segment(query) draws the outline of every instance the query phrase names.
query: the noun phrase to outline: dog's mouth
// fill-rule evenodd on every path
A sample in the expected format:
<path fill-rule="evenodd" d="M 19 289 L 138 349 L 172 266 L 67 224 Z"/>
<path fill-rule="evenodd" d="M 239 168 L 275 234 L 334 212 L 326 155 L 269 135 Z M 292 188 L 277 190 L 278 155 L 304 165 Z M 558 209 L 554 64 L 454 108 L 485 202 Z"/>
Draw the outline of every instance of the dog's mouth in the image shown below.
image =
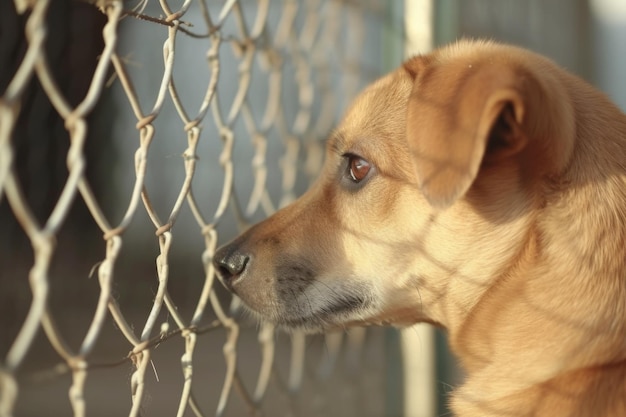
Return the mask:
<path fill-rule="evenodd" d="M 246 302 L 245 296 L 241 299 L 251 312 L 260 319 L 271 322 L 279 328 L 286 331 L 303 331 L 307 333 L 316 333 L 350 327 L 356 322 L 362 322 L 374 305 L 373 298 L 365 291 L 353 291 L 345 293 L 336 291 L 312 295 L 304 292 L 286 299 L 277 299 L 271 309 L 258 310 Z"/>
<path fill-rule="evenodd" d="M 353 295 L 352 294 L 342 296 L 320 307 L 316 311 L 306 307 L 303 312 L 298 309 L 287 309 L 287 313 L 278 317 L 275 323 L 281 327 L 293 329 L 320 329 L 320 330 L 337 327 L 349 321 L 355 316 L 360 316 L 362 312 L 368 309 L 371 305 L 371 301 L 363 295 Z"/>

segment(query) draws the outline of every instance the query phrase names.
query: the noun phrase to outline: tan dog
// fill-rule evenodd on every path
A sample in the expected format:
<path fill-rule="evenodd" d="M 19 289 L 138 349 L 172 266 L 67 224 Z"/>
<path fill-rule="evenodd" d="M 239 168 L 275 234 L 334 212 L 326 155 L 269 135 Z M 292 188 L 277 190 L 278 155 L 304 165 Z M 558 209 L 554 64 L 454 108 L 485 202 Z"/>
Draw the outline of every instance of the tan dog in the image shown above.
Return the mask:
<path fill-rule="evenodd" d="M 362 92 L 328 141 L 326 165 L 317 183 L 300 199 L 254 227 L 216 253 L 214 262 L 226 286 L 263 318 L 285 327 L 314 331 L 363 324 L 408 324 L 425 321 L 443 325 L 468 376 L 464 385 L 454 394 L 453 407 L 457 416 L 626 416 L 626 116 L 601 93 L 542 57 L 522 49 L 490 43 L 466 41 L 414 58 Z"/>

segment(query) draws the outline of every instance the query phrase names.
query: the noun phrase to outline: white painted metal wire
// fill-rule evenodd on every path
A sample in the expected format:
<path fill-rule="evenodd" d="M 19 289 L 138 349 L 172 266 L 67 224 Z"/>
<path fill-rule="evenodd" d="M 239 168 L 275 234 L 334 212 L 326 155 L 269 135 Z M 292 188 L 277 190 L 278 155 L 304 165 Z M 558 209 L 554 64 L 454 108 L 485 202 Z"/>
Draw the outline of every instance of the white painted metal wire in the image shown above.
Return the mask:
<path fill-rule="evenodd" d="M 387 22 L 385 1 L 291 0 L 166 1 L 135 4 L 114 0 L 68 3 L 49 0 L 15 0 L 2 5 L 0 52 L 0 293 L 0 415 L 148 416 L 265 415 L 367 416 L 384 414 L 384 352 L 381 333 L 359 330 L 317 338 L 276 336 L 270 325 L 254 328 L 216 282 L 210 261 L 215 247 L 249 224 L 295 198 L 319 169 L 323 155 L 323 139 L 336 122 L 341 110 L 361 85 L 379 74 L 382 47 L 370 33 Z M 87 81 L 82 89 L 72 90 L 77 74 Z M 92 53 L 91 66 L 76 65 L 76 61 Z"/>

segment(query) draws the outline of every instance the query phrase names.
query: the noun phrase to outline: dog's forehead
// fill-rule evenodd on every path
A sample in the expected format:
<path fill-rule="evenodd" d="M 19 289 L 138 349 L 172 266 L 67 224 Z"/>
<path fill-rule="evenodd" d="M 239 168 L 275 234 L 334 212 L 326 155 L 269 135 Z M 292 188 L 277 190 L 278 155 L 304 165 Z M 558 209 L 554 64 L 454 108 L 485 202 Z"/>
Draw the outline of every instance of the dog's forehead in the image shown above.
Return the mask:
<path fill-rule="evenodd" d="M 331 146 L 335 148 L 340 152 L 346 152 L 363 140 L 382 140 L 386 141 L 395 140 L 403 140 L 405 136 L 406 122 L 406 104 L 411 91 L 412 85 L 411 79 L 403 68 L 399 69 L 383 77 L 369 86 L 356 98 L 348 109 L 342 121 L 336 130 L 337 134 L 333 136 Z"/>

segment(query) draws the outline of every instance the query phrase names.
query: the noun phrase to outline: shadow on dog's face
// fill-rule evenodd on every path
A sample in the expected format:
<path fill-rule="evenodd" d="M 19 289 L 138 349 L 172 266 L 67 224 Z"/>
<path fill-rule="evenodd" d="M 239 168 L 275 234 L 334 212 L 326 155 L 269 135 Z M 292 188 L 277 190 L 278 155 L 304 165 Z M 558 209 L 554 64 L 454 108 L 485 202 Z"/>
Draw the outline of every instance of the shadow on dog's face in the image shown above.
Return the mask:
<path fill-rule="evenodd" d="M 224 286 L 239 296 L 248 307 L 263 318 L 283 327 L 315 331 L 359 324 L 411 324 L 422 320 L 452 327 L 462 319 L 524 244 L 531 217 L 533 178 L 524 173 L 536 169 L 529 162 L 550 168 L 559 162 L 539 158 L 527 144 L 527 131 L 547 128 L 532 119 L 529 102 L 542 99 L 533 95 L 534 81 L 501 59 L 504 70 L 484 63 L 498 54 L 489 48 L 477 53 L 469 47 L 454 54 L 449 51 L 408 61 L 402 67 L 370 86 L 357 98 L 334 133 L 329 138 L 324 169 L 315 185 L 302 197 L 218 250 L 213 260 Z"/>

